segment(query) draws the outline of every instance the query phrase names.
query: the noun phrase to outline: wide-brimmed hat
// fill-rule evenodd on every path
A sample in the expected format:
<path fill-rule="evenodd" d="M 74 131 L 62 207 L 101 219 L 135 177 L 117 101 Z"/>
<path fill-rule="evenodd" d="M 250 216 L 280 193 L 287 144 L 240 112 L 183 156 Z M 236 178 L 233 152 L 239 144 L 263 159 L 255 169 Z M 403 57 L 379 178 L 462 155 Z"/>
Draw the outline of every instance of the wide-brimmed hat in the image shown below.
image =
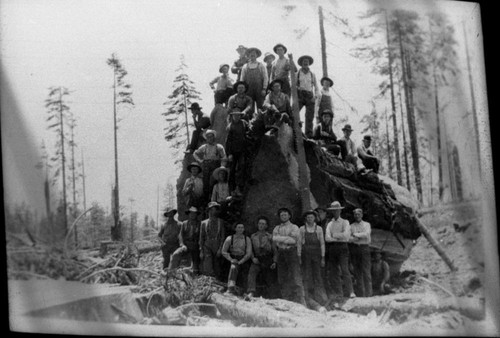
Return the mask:
<path fill-rule="evenodd" d="M 197 102 L 193 102 L 195 103 L 192 103 L 190 107 L 187 108 L 191 110 L 195 109 L 200 110 L 202 109 Z"/>
<path fill-rule="evenodd" d="M 248 48 L 243 45 L 239 45 L 236 49 L 236 51 L 243 50 L 248 50 L 246 49 Z"/>
<path fill-rule="evenodd" d="M 276 58 L 275 55 L 269 52 L 266 52 L 264 56 L 263 61 L 266 62 L 266 59 L 270 57 L 274 59 L 273 60 Z"/>
<path fill-rule="evenodd" d="M 253 51 L 255 51 L 257 54 L 257 58 L 261 56 L 262 54 L 263 53 L 259 49 L 255 47 L 251 47 L 246 50 L 246 55 L 248 55 Z"/>
<path fill-rule="evenodd" d="M 247 92 L 248 88 L 248 83 L 244 81 L 238 81 L 233 85 L 233 89 L 237 94 L 237 89 L 240 84 L 243 84 L 245 87 L 245 92 Z"/>
<path fill-rule="evenodd" d="M 196 208 L 197 207 L 191 206 L 190 208 L 185 211 L 185 213 L 186 215 L 190 213 L 191 212 L 196 212 L 198 214 L 202 213 Z"/>
<path fill-rule="evenodd" d="M 287 53 L 287 49 L 283 44 L 279 43 L 277 44 L 273 47 L 273 51 L 276 53 L 277 53 L 277 49 L 278 47 L 282 47 L 284 49 L 284 53 Z"/>
<path fill-rule="evenodd" d="M 340 202 L 336 201 L 335 201 L 331 203 L 327 210 L 340 210 L 345 208 L 341 206 Z"/>
<path fill-rule="evenodd" d="M 177 213 L 177 209 L 171 207 L 167 207 L 164 212 L 163 214 L 165 217 L 169 217 L 167 216 L 172 213 L 172 217 L 173 216 Z"/>
<path fill-rule="evenodd" d="M 226 66 L 227 68 L 228 66 L 228 70 L 230 68 L 229 64 L 221 64 L 219 67 L 219 72 L 222 73 L 222 68 Z"/>
<path fill-rule="evenodd" d="M 324 80 L 328 81 L 330 83 L 330 87 L 332 87 L 334 84 L 333 80 L 328 77 L 323 77 L 322 79 L 321 77 L 320 84 L 322 84 Z"/>
<path fill-rule="evenodd" d="M 321 116 L 326 115 L 324 114 L 329 115 L 333 118 L 334 114 L 331 109 L 325 109 L 321 112 Z"/>
<path fill-rule="evenodd" d="M 343 129 L 342 127 L 343 132 L 345 130 L 349 131 L 353 131 L 353 130 L 350 124 L 346 124 L 344 127 Z"/>
<path fill-rule="evenodd" d="M 363 138 L 363 140 L 367 140 L 372 141 L 372 137 L 369 135 L 365 135 Z"/>
<path fill-rule="evenodd" d="M 214 201 L 212 201 L 208 203 L 207 210 L 215 207 L 218 208 L 222 207 L 220 205 L 220 204 Z"/>
<path fill-rule="evenodd" d="M 309 61 L 309 65 L 312 65 L 314 61 L 312 57 L 308 55 L 304 55 L 300 57 L 299 57 L 297 62 L 298 62 L 299 65 L 302 66 L 302 62 L 306 59 L 310 60 Z"/>
<path fill-rule="evenodd" d="M 217 168 L 213 171 L 212 175 L 214 179 L 218 180 L 218 176 L 221 171 L 223 171 L 227 173 L 228 173 L 228 168 L 227 168 L 223 166 Z"/>
<path fill-rule="evenodd" d="M 216 131 L 211 129 L 207 129 L 205 132 L 205 136 L 207 136 L 211 134 L 215 137 L 216 137 Z"/>
<path fill-rule="evenodd" d="M 192 162 L 191 164 L 187 166 L 187 170 L 190 172 L 193 167 L 197 167 L 200 171 L 201 173 L 202 169 L 202 168 L 198 162 Z"/>
<path fill-rule="evenodd" d="M 305 212 L 304 211 L 303 218 L 304 218 L 308 215 L 312 214 L 313 215 L 314 215 L 317 219 L 318 215 L 316 211 L 311 209 L 312 210 L 309 210 Z"/>
<path fill-rule="evenodd" d="M 288 213 L 290 216 L 291 218 L 292 214 L 292 213 L 290 209 L 286 207 L 282 207 L 278 209 L 277 214 L 279 218 L 280 213 L 283 211 L 289 212 Z"/>
<path fill-rule="evenodd" d="M 281 87 L 282 88 L 283 88 L 284 82 L 282 79 L 274 79 L 273 81 L 269 83 L 268 88 L 272 90 L 274 84 L 276 83 L 280 83 Z"/>
<path fill-rule="evenodd" d="M 230 111 L 229 115 L 243 115 L 246 113 L 241 112 L 239 108 L 233 108 L 231 112 Z"/>

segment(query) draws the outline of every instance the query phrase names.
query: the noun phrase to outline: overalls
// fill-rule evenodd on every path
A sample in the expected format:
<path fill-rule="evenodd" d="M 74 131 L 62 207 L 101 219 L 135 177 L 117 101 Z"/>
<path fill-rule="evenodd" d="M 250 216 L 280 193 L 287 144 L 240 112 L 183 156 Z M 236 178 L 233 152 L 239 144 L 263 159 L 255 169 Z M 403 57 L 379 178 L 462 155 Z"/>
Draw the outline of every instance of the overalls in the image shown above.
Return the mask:
<path fill-rule="evenodd" d="M 320 121 L 321 119 L 321 115 L 324 110 L 328 109 L 332 111 L 333 112 L 332 102 L 331 100 L 331 96 L 323 94 L 319 103 L 318 115 L 317 117 Z"/>
<path fill-rule="evenodd" d="M 304 283 L 304 287 L 306 295 L 311 293 L 316 300 L 323 304 L 327 301 L 327 298 L 321 275 L 321 247 L 316 230 L 317 230 L 317 225 L 315 225 L 314 232 L 308 232 L 306 226 L 305 232 L 305 242 L 302 251 L 302 270 Z"/>
<path fill-rule="evenodd" d="M 246 95 L 250 96 L 257 105 L 257 108 L 261 109 L 264 101 L 264 97 L 262 94 L 263 87 L 263 83 L 264 79 L 259 66 L 252 68 L 249 67 L 249 64 L 247 64 L 247 70 L 245 80 L 248 85 L 248 90 Z"/>
<path fill-rule="evenodd" d="M 221 235 L 222 225 L 220 219 L 217 219 L 216 224 L 212 224 L 211 220 L 209 218 L 207 222 L 200 231 L 204 231 L 206 236 L 204 244 L 202 249 L 203 251 L 204 257 L 202 265 L 204 274 L 215 277 L 220 278 L 220 273 L 221 269 L 220 262 L 220 257 L 217 257 L 217 253 L 221 245 L 222 240 Z"/>

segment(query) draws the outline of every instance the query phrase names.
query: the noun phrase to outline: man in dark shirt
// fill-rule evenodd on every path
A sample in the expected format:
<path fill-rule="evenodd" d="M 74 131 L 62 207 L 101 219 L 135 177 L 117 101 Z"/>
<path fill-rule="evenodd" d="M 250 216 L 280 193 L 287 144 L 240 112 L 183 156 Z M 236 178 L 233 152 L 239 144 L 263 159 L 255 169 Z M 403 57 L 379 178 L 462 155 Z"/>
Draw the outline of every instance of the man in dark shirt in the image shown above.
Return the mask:
<path fill-rule="evenodd" d="M 166 217 L 166 222 L 162 225 L 158 235 L 159 239 L 161 243 L 161 249 L 163 256 L 163 269 L 168 268 L 170 261 L 170 257 L 173 252 L 179 247 L 179 238 L 178 238 L 181 227 L 181 225 L 174 217 L 178 210 L 172 208 L 168 208 L 164 213 L 164 217 Z"/>
<path fill-rule="evenodd" d="M 191 142 L 186 152 L 187 153 L 193 153 L 198 147 L 199 143 L 203 141 L 202 132 L 210 127 L 211 123 L 209 117 L 204 115 L 198 103 L 194 102 L 189 108 L 192 112 L 193 119 L 195 127 L 195 129 L 192 134 Z"/>
<path fill-rule="evenodd" d="M 245 174 L 245 170 L 246 166 L 245 163 L 247 148 L 247 142 L 248 122 L 241 119 L 243 113 L 236 107 L 230 114 L 232 118 L 232 122 L 228 126 L 228 133 L 225 148 L 230 164 L 229 187 L 231 192 L 235 191 L 236 195 L 241 195 L 244 185 L 246 175 Z"/>
<path fill-rule="evenodd" d="M 241 70 L 244 65 L 248 62 L 248 58 L 246 55 L 247 47 L 244 46 L 240 44 L 236 50 L 239 54 L 239 58 L 236 60 L 231 68 L 232 73 L 237 75 L 237 77 L 236 81 L 239 81 L 241 77 Z"/>
<path fill-rule="evenodd" d="M 253 117 L 254 113 L 253 105 L 253 101 L 251 97 L 246 94 L 248 87 L 248 83 L 241 81 L 234 83 L 233 89 L 236 93 L 229 98 L 228 105 L 229 111 L 233 111 L 237 107 L 243 114 L 242 118 L 246 120 L 246 121 L 250 121 Z"/>

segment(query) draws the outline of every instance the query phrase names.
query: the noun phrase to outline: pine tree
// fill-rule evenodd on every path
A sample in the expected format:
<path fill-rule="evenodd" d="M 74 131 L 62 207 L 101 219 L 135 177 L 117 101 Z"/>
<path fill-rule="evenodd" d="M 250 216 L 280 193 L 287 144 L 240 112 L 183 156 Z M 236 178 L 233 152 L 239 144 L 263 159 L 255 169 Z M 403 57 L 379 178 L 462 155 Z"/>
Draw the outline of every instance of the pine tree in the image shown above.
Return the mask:
<path fill-rule="evenodd" d="M 180 150 L 185 150 L 190 143 L 189 127 L 194 125 L 188 121 L 188 107 L 196 100 L 200 100 L 200 93 L 196 90 L 194 82 L 190 80 L 187 71 L 188 66 L 186 65 L 184 55 L 180 55 L 180 66 L 175 70 L 177 74 L 173 82 L 173 90 L 164 104 L 166 111 L 162 113 L 166 120 L 165 135 L 165 139 L 170 145 L 175 152 L 176 157 L 179 157 Z M 186 133 L 184 137 L 183 133 L 184 128 Z M 177 158 L 177 162 L 181 159 Z"/>
<path fill-rule="evenodd" d="M 112 240 L 119 241 L 122 239 L 120 218 L 119 187 L 118 164 L 118 157 L 117 134 L 118 126 L 117 113 L 118 107 L 124 106 L 130 108 L 134 106 L 134 103 L 132 98 L 131 85 L 125 82 L 124 78 L 128 73 L 123 67 L 120 60 L 114 52 L 111 57 L 112 58 L 107 59 L 107 63 L 113 70 L 113 108 L 114 130 L 114 152 L 115 174 L 115 185 L 113 191 L 114 192 L 113 205 L 114 224 L 111 231 Z"/>

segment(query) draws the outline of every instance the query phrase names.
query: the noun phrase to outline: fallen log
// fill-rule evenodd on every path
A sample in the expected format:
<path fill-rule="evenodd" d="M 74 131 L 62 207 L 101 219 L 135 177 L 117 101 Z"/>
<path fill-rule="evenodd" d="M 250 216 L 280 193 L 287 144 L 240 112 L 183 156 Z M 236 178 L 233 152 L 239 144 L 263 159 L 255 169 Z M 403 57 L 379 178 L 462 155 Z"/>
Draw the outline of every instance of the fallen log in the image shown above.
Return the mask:
<path fill-rule="evenodd" d="M 447 264 L 451 271 L 456 271 L 457 269 L 440 244 L 434 239 L 429 230 L 417 217 L 416 220 L 419 228 L 422 233 L 439 255 L 444 261 Z"/>
<path fill-rule="evenodd" d="M 434 294 L 396 294 L 392 295 L 377 296 L 366 298 L 358 298 L 348 299 L 340 308 L 345 311 L 366 315 L 374 310 L 379 316 L 388 309 L 392 310 L 391 318 L 396 318 L 405 315 L 409 315 L 413 312 L 418 313 L 419 316 L 423 316 L 430 315 L 437 312 L 456 311 L 472 319 L 479 320 L 484 319 L 485 313 L 484 300 L 478 298 L 458 297 L 450 297 L 444 298 L 438 297 Z"/>

